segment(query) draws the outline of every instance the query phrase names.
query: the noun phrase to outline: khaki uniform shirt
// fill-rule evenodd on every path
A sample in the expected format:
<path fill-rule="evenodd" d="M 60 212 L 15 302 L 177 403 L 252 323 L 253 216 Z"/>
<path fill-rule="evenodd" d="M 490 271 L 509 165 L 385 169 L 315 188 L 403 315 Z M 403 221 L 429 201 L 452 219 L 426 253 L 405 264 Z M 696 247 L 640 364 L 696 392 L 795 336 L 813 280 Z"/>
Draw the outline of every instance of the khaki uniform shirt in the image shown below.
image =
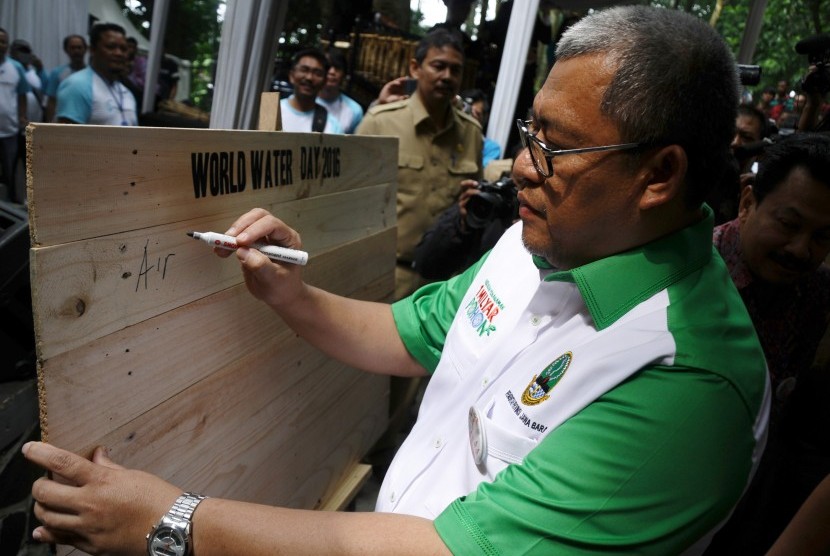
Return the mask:
<path fill-rule="evenodd" d="M 411 265 L 415 247 L 425 232 L 442 212 L 457 200 L 460 190 L 460 182 L 465 179 L 480 179 L 483 139 L 479 122 L 455 108 L 448 125 L 443 129 L 437 130 L 417 94 L 405 100 L 371 108 L 355 132 L 359 135 L 395 136 L 399 138 L 397 206 L 397 256 L 400 267 Z M 420 285 L 413 270 L 401 274 L 413 274 L 408 285 L 402 289 L 396 286 L 396 298 Z"/>

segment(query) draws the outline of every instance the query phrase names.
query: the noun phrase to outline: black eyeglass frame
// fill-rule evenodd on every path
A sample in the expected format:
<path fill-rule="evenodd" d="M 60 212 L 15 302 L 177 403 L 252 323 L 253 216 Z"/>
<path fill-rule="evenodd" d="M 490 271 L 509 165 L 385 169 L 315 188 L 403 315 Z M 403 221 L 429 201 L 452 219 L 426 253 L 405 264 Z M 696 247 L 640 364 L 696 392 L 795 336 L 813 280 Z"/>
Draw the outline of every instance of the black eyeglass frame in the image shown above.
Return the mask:
<path fill-rule="evenodd" d="M 545 178 L 549 178 L 553 176 L 554 172 L 553 165 L 553 158 L 562 155 L 617 150 L 627 150 L 642 147 L 644 143 L 630 143 L 569 149 L 554 150 L 546 145 L 529 130 L 529 125 L 533 122 L 530 120 L 525 121 L 517 118 L 516 123 L 520 133 L 520 137 L 523 148 L 527 148 L 534 166 L 538 173 Z M 532 140 L 543 152 L 543 157 L 547 163 L 547 174 L 543 169 L 540 162 L 534 154 L 534 149 L 529 147 Z"/>

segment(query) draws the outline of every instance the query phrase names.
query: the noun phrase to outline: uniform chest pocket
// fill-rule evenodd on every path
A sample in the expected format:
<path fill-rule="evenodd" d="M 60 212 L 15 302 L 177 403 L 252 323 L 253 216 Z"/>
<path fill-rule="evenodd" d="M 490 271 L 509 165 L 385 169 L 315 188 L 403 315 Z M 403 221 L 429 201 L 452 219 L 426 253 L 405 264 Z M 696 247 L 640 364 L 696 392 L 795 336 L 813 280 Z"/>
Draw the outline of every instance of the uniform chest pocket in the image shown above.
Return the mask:
<path fill-rule="evenodd" d="M 479 172 L 479 167 L 476 162 L 468 160 L 460 160 L 449 168 L 448 171 L 452 176 L 457 176 L 459 180 L 466 178 L 476 179 Z"/>
<path fill-rule="evenodd" d="M 417 155 L 405 153 L 399 153 L 398 162 L 398 201 L 407 203 L 423 194 L 425 185 L 423 177 L 421 175 L 424 170 L 424 157 Z"/>
<path fill-rule="evenodd" d="M 424 165 L 424 160 L 423 156 L 406 153 L 399 153 L 398 161 L 398 165 L 399 169 L 403 168 L 415 170 L 419 170 L 423 169 Z"/>

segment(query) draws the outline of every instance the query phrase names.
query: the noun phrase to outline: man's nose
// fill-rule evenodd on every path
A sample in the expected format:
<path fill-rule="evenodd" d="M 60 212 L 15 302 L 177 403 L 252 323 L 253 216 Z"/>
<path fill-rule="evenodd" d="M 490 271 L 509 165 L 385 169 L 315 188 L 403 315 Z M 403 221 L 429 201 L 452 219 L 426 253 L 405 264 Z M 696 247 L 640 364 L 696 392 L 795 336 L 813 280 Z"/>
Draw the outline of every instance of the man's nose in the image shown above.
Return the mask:
<path fill-rule="evenodd" d="M 801 260 L 808 260 L 811 256 L 811 243 L 812 239 L 810 233 L 803 232 L 792 236 L 785 249 L 793 256 Z"/>
<path fill-rule="evenodd" d="M 439 75 L 440 79 L 447 81 L 452 80 L 454 76 L 453 72 L 451 68 L 444 68 L 440 73 Z"/>
<path fill-rule="evenodd" d="M 512 172 L 513 178 L 517 189 L 521 190 L 526 187 L 530 187 L 542 185 L 545 181 L 543 177 L 536 169 L 531 158 L 529 148 L 522 148 L 515 157 Z"/>

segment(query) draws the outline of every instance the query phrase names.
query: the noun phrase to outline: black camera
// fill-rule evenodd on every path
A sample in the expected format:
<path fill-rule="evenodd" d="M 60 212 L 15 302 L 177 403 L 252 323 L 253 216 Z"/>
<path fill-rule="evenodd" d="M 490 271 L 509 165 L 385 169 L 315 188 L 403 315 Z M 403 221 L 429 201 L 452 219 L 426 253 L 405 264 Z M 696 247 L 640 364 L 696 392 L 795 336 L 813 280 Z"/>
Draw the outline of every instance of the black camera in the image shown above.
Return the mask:
<path fill-rule="evenodd" d="M 824 95 L 830 92 L 830 34 L 825 33 L 805 38 L 795 45 L 796 52 L 803 55 L 807 55 L 809 64 L 816 66 L 816 71 L 807 74 L 802 80 L 801 85 L 802 91 L 806 93 L 817 93 Z"/>
<path fill-rule="evenodd" d="M 761 67 L 757 65 L 737 64 L 737 68 L 740 82 L 742 86 L 755 86 L 760 82 L 761 74 Z"/>
<path fill-rule="evenodd" d="M 466 219 L 467 226 L 472 229 L 483 229 L 491 222 L 497 219 L 510 222 L 518 217 L 518 207 L 517 190 L 513 181 L 509 175 L 503 175 L 497 182 L 480 181 L 477 187 L 479 193 L 470 197 L 467 202 L 466 207 L 467 214 Z"/>

